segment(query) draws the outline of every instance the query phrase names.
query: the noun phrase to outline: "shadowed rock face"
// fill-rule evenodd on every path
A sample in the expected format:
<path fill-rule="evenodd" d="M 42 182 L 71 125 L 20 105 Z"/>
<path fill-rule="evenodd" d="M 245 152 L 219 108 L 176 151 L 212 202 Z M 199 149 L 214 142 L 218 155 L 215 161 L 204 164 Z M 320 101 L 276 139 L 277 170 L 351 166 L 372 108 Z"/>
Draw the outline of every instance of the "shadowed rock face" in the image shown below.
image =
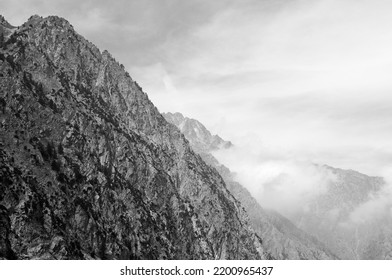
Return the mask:
<path fill-rule="evenodd" d="M 236 199 L 240 201 L 250 218 L 250 224 L 256 233 L 262 238 L 264 250 L 268 252 L 273 259 L 336 259 L 337 257 L 328 250 L 326 246 L 310 235 L 298 228 L 291 222 L 276 212 L 263 209 L 256 200 L 252 196 L 247 189 L 235 181 L 234 174 L 225 166 L 218 162 L 218 160 L 210 153 L 217 149 L 227 149 L 232 146 L 231 142 L 225 141 L 216 135 L 212 137 L 212 135 L 199 121 L 184 117 L 181 113 L 165 113 L 164 116 L 167 120 L 177 126 L 189 141 L 193 149 L 200 154 L 204 161 L 217 170 L 224 180 L 228 189 Z M 216 146 L 211 145 L 213 137 L 220 139 L 220 143 L 230 143 L 230 145 L 221 144 Z M 202 130 L 202 133 L 194 133 Z"/>
<path fill-rule="evenodd" d="M 1 21 L 1 29 L 4 34 L 0 54 L 0 258 L 41 259 L 257 259 L 269 257 L 261 245 L 261 240 L 248 225 L 248 217 L 238 201 L 232 197 L 219 174 L 190 149 L 188 142 L 175 126 L 166 122 L 139 86 L 107 51 L 102 52 L 78 34 L 66 20 L 56 17 L 33 16 L 22 26 L 15 28 Z"/>

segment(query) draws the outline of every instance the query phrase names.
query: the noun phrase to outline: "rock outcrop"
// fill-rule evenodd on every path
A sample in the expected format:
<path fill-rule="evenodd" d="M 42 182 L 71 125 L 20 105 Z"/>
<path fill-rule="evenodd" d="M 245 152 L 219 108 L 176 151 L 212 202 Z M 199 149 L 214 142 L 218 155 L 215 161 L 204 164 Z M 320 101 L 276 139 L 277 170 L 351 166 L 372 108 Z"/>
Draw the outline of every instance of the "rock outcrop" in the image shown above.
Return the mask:
<path fill-rule="evenodd" d="M 189 143 L 177 128 L 165 120 L 140 87 L 107 51 L 101 51 L 77 33 L 69 22 L 61 18 L 32 16 L 26 23 L 16 28 L 1 20 L 2 41 L 0 51 L 0 258 L 17 259 L 260 259 L 271 257 L 263 248 L 261 239 L 248 224 L 248 217 L 238 201 L 232 196 L 218 172 L 203 161 L 190 147 Z"/>
<path fill-rule="evenodd" d="M 232 142 L 223 140 L 220 136 L 216 135 L 212 135 L 211 133 L 203 124 L 196 120 L 185 117 L 180 113 L 169 113 L 163 113 L 163 115 L 167 121 L 173 124 L 180 129 L 193 148 L 200 152 L 201 150 L 205 153 L 216 150 L 229 148 L 233 146 Z"/>

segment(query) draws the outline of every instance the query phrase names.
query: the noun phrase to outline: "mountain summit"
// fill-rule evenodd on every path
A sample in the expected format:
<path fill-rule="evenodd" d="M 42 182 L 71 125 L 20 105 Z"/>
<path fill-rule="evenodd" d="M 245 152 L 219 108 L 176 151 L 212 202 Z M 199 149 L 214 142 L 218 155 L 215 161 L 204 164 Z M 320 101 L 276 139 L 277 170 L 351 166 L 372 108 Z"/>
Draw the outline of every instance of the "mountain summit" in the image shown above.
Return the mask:
<path fill-rule="evenodd" d="M 1 14 L 0 17 L 0 26 L 3 26 L 1 27 L 6 28 L 11 29 L 9 28 L 14 28 Z"/>
<path fill-rule="evenodd" d="M 239 203 L 230 193 L 218 172 L 203 161 L 190 147 L 188 142 L 180 131 L 166 121 L 139 86 L 116 60 L 106 51 L 101 51 L 77 33 L 69 22 L 56 16 L 45 17 L 33 16 L 26 23 L 14 29 L 2 18 L 2 41 L 0 52 L 0 259 L 261 259 L 270 257 L 262 245 L 262 240 L 248 224 L 248 216 Z"/>
<path fill-rule="evenodd" d="M 14 27 L 10 24 L 8 22 L 1 14 L 0 17 L 0 48 L 2 47 L 5 41 L 10 35 L 13 31 L 13 30 L 17 28 Z"/>

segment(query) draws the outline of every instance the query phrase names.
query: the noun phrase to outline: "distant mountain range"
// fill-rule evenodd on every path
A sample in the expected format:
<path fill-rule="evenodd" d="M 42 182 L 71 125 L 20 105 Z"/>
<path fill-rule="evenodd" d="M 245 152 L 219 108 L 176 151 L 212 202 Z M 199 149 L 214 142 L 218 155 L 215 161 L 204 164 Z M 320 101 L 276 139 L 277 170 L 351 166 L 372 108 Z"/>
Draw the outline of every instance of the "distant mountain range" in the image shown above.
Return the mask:
<path fill-rule="evenodd" d="M 343 259 L 392 259 L 392 213 L 386 209 L 382 209 L 384 201 L 375 201 L 386 184 L 382 178 L 368 176 L 352 170 L 346 170 L 325 166 L 328 169 L 336 176 L 336 180 L 331 181 L 327 186 L 327 191 L 314 199 L 310 203 L 308 209 L 291 214 L 288 218 L 294 222 L 298 227 L 320 239 L 336 254 Z M 375 208 L 378 212 L 372 213 Z M 391 203 L 388 208 L 392 207 Z"/>
<path fill-rule="evenodd" d="M 251 225 L 257 234 L 259 234 L 274 259 L 318 259 L 327 258 L 356 259 L 392 259 L 392 216 L 388 214 L 376 216 L 367 221 L 358 223 L 352 220 L 351 215 L 357 208 L 366 203 L 380 192 L 385 183 L 381 177 L 371 177 L 352 170 L 344 170 L 324 165 L 320 166 L 335 175 L 335 180 L 328 181 L 326 191 L 312 199 L 306 209 L 302 208 L 296 212 L 292 212 L 285 217 L 275 211 L 264 209 L 240 183 L 236 182 L 234 174 L 225 166 L 218 162 L 211 152 L 217 149 L 227 149 L 233 146 L 231 142 L 225 141 L 218 136 L 213 136 L 199 121 L 184 117 L 181 113 L 167 113 L 162 115 L 170 122 L 176 125 L 186 137 L 195 151 L 201 155 L 205 162 L 216 168 L 226 183 L 228 189 L 241 203 L 250 217 Z M 214 139 L 220 139 L 220 143 L 231 143 L 228 145 L 210 146 Z M 204 132 L 194 133 L 199 130 Z"/>

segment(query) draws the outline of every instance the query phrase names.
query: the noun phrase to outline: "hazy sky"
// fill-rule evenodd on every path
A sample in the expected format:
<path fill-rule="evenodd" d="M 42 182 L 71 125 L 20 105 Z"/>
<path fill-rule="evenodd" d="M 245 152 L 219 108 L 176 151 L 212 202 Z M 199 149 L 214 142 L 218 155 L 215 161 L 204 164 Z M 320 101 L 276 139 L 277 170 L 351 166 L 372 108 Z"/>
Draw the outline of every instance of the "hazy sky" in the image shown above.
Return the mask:
<path fill-rule="evenodd" d="M 202 122 L 211 130 L 241 146 L 246 145 L 249 151 L 262 158 L 308 161 L 353 169 L 377 176 L 391 163 L 392 157 L 392 31 L 392 0 L 282 0 L 200 1 L 196 0 L 116 1 L 51 1 L 0 0 L 0 11 L 11 24 L 20 25 L 32 14 L 62 16 L 69 20 L 78 32 L 97 45 L 101 50 L 108 49 L 126 68 L 131 75 L 143 88 L 160 111 L 179 111 Z"/>

